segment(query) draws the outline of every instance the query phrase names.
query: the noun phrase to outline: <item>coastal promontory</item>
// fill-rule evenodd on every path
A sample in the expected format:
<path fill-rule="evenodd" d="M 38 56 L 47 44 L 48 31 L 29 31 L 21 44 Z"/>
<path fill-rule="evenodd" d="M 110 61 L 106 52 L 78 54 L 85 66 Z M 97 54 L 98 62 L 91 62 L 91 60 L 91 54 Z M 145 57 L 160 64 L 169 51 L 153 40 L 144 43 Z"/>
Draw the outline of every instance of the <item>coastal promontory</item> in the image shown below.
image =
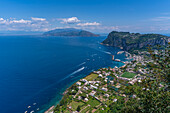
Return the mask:
<path fill-rule="evenodd" d="M 66 28 L 64 29 L 57 29 L 46 32 L 42 35 L 47 36 L 64 36 L 79 37 L 98 37 L 99 35 L 92 33 L 91 32 L 79 29 L 70 28 Z"/>
<path fill-rule="evenodd" d="M 141 49 L 145 49 L 149 45 L 153 47 L 157 45 L 167 45 L 168 43 L 168 39 L 169 41 L 170 37 L 158 34 L 143 34 L 137 33 L 123 32 L 111 31 L 113 32 L 109 33 L 108 37 L 102 42 L 102 44 L 110 46 L 119 47 L 126 51 L 129 51 Z"/>

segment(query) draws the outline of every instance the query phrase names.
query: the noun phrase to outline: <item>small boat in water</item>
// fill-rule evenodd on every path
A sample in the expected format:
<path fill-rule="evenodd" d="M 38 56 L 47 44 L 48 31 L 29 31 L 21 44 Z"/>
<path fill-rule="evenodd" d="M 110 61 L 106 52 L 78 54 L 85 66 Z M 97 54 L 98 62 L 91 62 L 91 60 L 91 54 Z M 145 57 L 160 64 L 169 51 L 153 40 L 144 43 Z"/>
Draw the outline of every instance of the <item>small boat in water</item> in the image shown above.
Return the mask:
<path fill-rule="evenodd" d="M 114 60 L 114 55 L 112 55 L 112 60 Z"/>
<path fill-rule="evenodd" d="M 34 110 L 30 112 L 31 113 L 35 112 L 34 111 Z"/>
<path fill-rule="evenodd" d="M 117 54 L 121 54 L 125 52 L 124 51 L 121 51 L 117 52 Z"/>
<path fill-rule="evenodd" d="M 118 59 L 116 59 L 114 60 L 120 62 L 122 60 Z"/>

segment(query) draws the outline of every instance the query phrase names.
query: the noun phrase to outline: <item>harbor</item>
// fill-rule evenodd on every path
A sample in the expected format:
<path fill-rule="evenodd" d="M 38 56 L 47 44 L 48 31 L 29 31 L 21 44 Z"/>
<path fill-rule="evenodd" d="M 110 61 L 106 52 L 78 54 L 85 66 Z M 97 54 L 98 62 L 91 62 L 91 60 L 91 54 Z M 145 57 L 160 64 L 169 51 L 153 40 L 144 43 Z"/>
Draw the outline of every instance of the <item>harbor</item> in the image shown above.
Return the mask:
<path fill-rule="evenodd" d="M 117 55 L 125 53 L 125 55 L 127 58 L 125 59 L 129 59 L 127 60 L 132 59 L 131 54 L 125 51 L 120 51 L 116 53 L 118 54 Z M 115 55 L 109 54 L 112 56 L 112 60 L 117 62 L 121 62 L 125 64 L 129 63 L 127 62 L 129 61 L 122 61 L 119 59 L 115 59 Z"/>

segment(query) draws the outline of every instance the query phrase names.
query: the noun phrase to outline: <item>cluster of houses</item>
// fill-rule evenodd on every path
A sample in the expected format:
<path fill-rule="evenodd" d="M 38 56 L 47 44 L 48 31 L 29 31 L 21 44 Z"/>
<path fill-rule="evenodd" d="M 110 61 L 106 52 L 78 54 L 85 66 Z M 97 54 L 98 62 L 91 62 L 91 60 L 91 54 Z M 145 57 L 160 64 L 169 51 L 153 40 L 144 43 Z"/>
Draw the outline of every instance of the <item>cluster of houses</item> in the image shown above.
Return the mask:
<path fill-rule="evenodd" d="M 83 92 L 81 90 L 89 91 L 91 93 L 86 94 L 86 99 L 85 97 L 83 101 L 87 102 L 89 100 L 88 96 L 89 98 L 89 95 L 100 101 L 98 97 L 95 96 L 96 92 L 97 89 L 101 90 L 105 92 L 109 91 L 108 90 L 107 85 L 105 85 L 101 86 L 102 81 L 103 82 L 106 82 L 106 84 L 108 80 L 107 76 L 108 76 L 112 73 L 110 72 L 106 72 L 101 70 L 110 70 L 107 68 L 103 68 L 98 71 L 94 71 L 93 73 L 97 74 L 100 79 L 101 77 L 103 81 L 95 80 L 87 81 L 89 80 L 83 79 L 82 79 L 76 83 L 77 87 L 79 90 L 75 96 L 73 97 L 75 97 Z M 104 94 L 105 97 L 109 97 L 109 94 Z M 80 96 L 77 97 L 79 98 L 77 99 L 82 100 L 82 97 Z M 109 69 L 112 71 L 114 71 L 114 69 Z M 113 81 L 109 81 L 112 83 L 113 85 Z"/>
<path fill-rule="evenodd" d="M 108 98 L 112 95 L 111 94 L 109 90 L 110 90 L 107 86 L 108 81 L 109 83 L 109 84 L 116 87 L 116 88 L 120 88 L 121 86 L 121 84 L 119 83 L 114 84 L 115 81 L 108 78 L 108 76 L 114 75 L 116 78 L 117 79 L 123 80 L 132 85 L 133 85 L 137 82 L 141 83 L 144 78 L 145 80 L 145 76 L 142 75 L 144 75 L 147 73 L 148 73 L 145 68 L 139 68 L 137 72 L 134 72 L 134 69 L 137 65 L 139 63 L 144 66 L 146 66 L 146 62 L 147 63 L 149 62 L 146 60 L 141 56 L 134 55 L 132 56 L 130 55 L 131 58 L 133 58 L 134 63 L 127 61 L 125 64 L 125 65 L 120 68 L 116 67 L 116 66 L 113 68 L 102 68 L 97 71 L 94 71 L 93 73 L 98 75 L 97 79 L 98 78 L 102 78 L 100 79 L 87 80 L 85 79 L 86 78 L 82 79 L 76 83 L 78 89 L 79 89 L 74 98 L 76 98 L 85 102 L 88 102 L 89 100 L 89 96 L 90 96 L 100 101 L 101 101 L 99 97 L 97 96 L 96 96 L 99 90 L 100 90 L 106 93 L 103 94 L 104 97 Z M 121 75 L 126 71 L 127 72 L 133 73 L 137 73 L 135 74 L 137 75 L 132 78 L 128 78 L 120 76 Z M 83 98 L 78 94 L 82 94 L 84 91 L 89 92 L 85 94 L 86 96 L 87 97 Z M 121 96 L 126 97 L 126 95 L 124 94 L 118 94 Z M 117 102 L 118 99 L 114 98 L 116 99 L 113 99 L 113 102 Z M 132 95 L 132 98 L 136 98 L 136 95 Z"/>

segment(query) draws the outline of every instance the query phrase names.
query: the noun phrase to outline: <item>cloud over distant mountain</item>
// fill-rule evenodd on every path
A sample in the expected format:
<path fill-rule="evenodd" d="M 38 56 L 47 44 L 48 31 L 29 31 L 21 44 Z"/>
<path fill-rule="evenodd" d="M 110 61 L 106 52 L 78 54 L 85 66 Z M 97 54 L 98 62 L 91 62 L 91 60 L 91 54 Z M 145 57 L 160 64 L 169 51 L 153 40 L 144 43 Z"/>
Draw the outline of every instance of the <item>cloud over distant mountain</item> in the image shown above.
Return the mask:
<path fill-rule="evenodd" d="M 81 26 L 98 26 L 102 24 L 95 22 L 91 23 L 87 22 L 88 23 L 79 23 L 76 25 Z"/>
<path fill-rule="evenodd" d="M 69 18 L 63 18 L 58 20 L 61 20 L 61 23 L 72 24 L 74 24 L 80 22 L 80 20 L 76 17 L 73 17 Z"/>

